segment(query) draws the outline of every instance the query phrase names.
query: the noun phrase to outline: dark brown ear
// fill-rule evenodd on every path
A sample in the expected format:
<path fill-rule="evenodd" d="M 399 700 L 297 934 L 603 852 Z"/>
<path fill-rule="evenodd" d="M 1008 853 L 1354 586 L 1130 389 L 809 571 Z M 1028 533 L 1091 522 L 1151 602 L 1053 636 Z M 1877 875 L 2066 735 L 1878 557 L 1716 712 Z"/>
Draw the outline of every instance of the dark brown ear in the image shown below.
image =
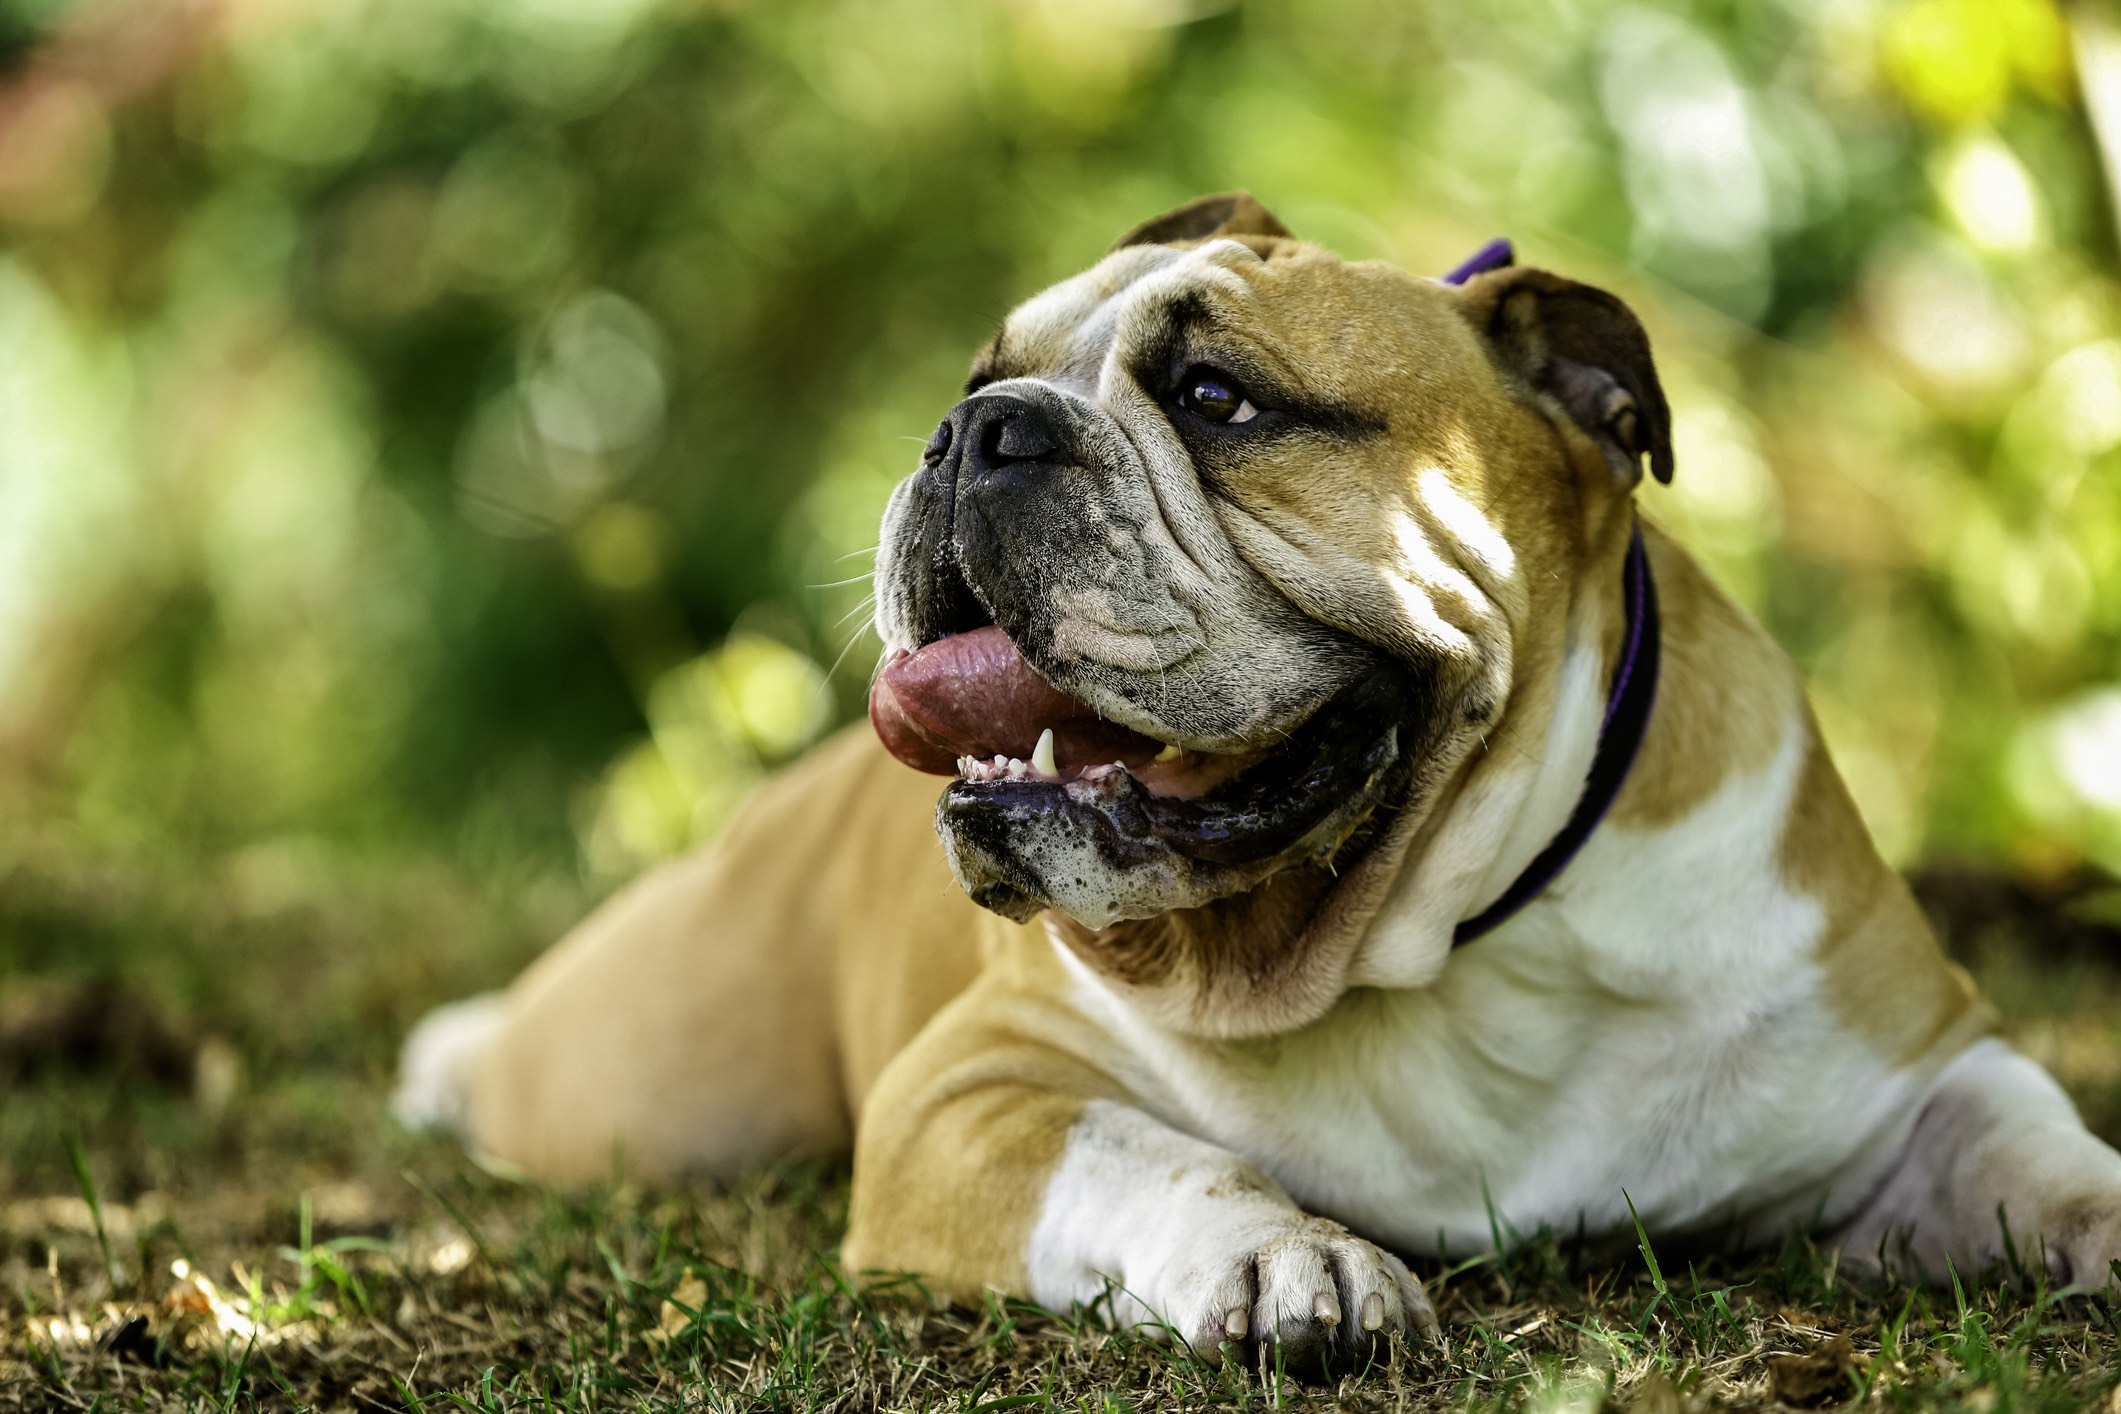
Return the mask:
<path fill-rule="evenodd" d="M 1631 486 L 1639 482 L 1644 455 L 1658 481 L 1669 484 L 1673 473 L 1670 412 L 1655 370 L 1647 334 L 1632 311 L 1613 294 L 1537 269 L 1516 266 L 1473 277 L 1465 283 L 1465 312 L 1487 337 L 1498 361 L 1532 388 L 1553 398 L 1575 423 L 1597 440 L 1620 479 Z"/>
<path fill-rule="evenodd" d="M 1115 242 L 1110 251 L 1143 244 L 1164 244 L 1244 235 L 1290 238 L 1294 235 L 1248 192 L 1238 191 L 1202 197 L 1139 225 Z"/>

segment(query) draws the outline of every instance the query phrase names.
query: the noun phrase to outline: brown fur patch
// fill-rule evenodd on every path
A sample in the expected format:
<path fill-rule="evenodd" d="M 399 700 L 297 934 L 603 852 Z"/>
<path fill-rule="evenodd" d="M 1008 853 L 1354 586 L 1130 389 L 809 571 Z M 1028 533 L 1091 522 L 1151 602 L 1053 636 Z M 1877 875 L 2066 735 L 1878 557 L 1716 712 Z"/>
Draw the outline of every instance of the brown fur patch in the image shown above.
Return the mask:
<path fill-rule="evenodd" d="M 917 1272 L 937 1295 L 964 1299 L 990 1288 L 1020 1294 L 1029 1289 L 1025 1257 L 1047 1185 L 1066 1147 L 1068 1136 L 1089 1100 L 1125 1098 L 1120 1084 L 1079 1057 L 1108 1050 L 1110 1043 L 1065 1006 L 1066 980 L 1041 929 L 989 919 L 991 964 L 971 990 L 944 1010 L 882 1074 L 859 1129 L 848 1234 L 842 1248 L 842 1264 L 851 1274 Z"/>
<path fill-rule="evenodd" d="M 1784 882 L 1818 901 L 1827 919 L 1817 954 L 1826 974 L 1827 1001 L 1842 1022 L 1896 1064 L 1909 1064 L 1938 1049 L 1949 1038 L 1959 1046 L 1995 1028 L 1995 1020 L 1963 969 L 1947 960 L 1903 880 L 1878 855 L 1807 711 L 1805 761 L 1790 804 L 1779 851 Z"/>
<path fill-rule="evenodd" d="M 1610 819 L 1631 829 L 1657 829 L 1680 821 L 1708 800 L 1729 779 L 1764 769 L 1781 743 L 1790 705 L 1796 694 L 1794 669 L 1774 641 L 1663 534 L 1646 525 L 1645 537 L 1662 619 L 1662 664 L 1651 722 L 1627 782 L 1615 802 Z"/>

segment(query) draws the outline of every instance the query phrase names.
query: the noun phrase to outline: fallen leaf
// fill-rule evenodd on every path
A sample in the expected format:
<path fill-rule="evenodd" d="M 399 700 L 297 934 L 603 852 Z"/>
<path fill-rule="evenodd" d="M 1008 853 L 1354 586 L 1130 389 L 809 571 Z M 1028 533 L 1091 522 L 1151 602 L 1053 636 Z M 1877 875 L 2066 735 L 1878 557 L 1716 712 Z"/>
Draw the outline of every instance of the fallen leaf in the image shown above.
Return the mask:
<path fill-rule="evenodd" d="M 1798 1406 L 1817 1406 L 1845 1399 L 1855 1392 L 1849 1376 L 1858 1363 L 1849 1338 L 1843 1334 L 1826 1341 L 1807 1354 L 1773 1356 L 1768 1361 L 1769 1384 L 1776 1398 L 1787 1404 Z"/>
<path fill-rule="evenodd" d="M 704 1281 L 696 1274 L 688 1272 L 668 1299 L 661 1304 L 657 1329 L 647 1334 L 651 1344 L 663 1345 L 692 1324 L 695 1315 L 706 1303 L 708 1293 Z"/>

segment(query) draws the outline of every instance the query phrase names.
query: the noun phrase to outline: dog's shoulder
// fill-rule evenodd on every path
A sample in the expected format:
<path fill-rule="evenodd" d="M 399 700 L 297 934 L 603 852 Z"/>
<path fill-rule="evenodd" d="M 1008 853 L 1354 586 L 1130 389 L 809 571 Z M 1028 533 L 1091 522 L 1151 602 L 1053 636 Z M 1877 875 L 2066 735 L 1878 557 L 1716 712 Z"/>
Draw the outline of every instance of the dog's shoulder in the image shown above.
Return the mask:
<path fill-rule="evenodd" d="M 1745 831 L 1731 867 L 1757 873 L 1762 896 L 1775 891 L 1798 905 L 1789 939 L 1804 946 L 1799 964 L 1819 969 L 1819 993 L 1839 1022 L 1896 1065 L 1956 1048 L 1993 1025 L 1964 971 L 1947 960 L 1903 880 L 1880 855 L 1831 755 L 1794 663 L 1768 633 L 1671 539 L 1654 533 L 1649 538 L 1664 626 L 1664 665 L 1653 720 L 1628 784 L 1616 801 L 1611 820 L 1633 839 L 1673 831 L 1699 838 L 1719 817 L 1751 814 L 1760 831 Z M 1740 894 L 1736 877 L 1725 878 L 1725 893 Z"/>

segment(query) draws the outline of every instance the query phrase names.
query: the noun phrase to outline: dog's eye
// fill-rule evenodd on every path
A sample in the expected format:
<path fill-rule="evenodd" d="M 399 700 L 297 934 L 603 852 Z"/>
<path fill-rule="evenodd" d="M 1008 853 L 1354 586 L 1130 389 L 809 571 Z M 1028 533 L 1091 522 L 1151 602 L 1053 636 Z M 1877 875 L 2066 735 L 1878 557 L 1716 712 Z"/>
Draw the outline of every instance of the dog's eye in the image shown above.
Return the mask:
<path fill-rule="evenodd" d="M 1204 366 L 1194 366 L 1180 379 L 1178 401 L 1181 406 L 1212 422 L 1231 424 L 1245 423 L 1257 416 L 1258 411 L 1235 380 L 1217 370 Z"/>

